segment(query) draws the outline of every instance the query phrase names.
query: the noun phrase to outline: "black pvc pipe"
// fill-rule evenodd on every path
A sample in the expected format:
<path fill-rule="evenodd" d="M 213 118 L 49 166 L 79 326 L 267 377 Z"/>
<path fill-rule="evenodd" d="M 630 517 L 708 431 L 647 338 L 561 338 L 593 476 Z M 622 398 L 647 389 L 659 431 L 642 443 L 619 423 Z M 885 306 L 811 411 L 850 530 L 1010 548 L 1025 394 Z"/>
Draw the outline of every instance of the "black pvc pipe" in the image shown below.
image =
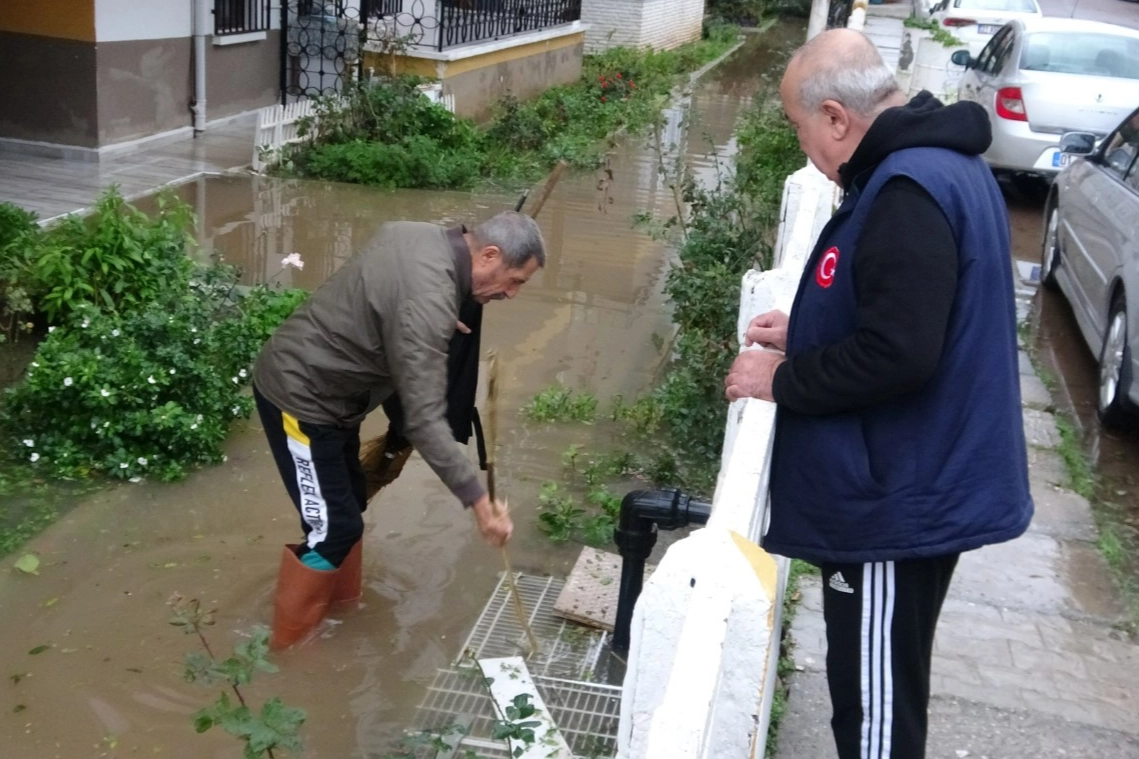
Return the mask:
<path fill-rule="evenodd" d="M 611 646 L 614 651 L 627 653 L 630 643 L 630 631 L 633 609 L 643 587 L 644 566 L 656 543 L 658 529 L 672 530 L 692 524 L 706 524 L 711 513 L 711 504 L 693 499 L 687 494 L 674 489 L 632 491 L 623 498 L 618 525 L 614 532 L 614 538 L 623 560 L 617 612 Z"/>

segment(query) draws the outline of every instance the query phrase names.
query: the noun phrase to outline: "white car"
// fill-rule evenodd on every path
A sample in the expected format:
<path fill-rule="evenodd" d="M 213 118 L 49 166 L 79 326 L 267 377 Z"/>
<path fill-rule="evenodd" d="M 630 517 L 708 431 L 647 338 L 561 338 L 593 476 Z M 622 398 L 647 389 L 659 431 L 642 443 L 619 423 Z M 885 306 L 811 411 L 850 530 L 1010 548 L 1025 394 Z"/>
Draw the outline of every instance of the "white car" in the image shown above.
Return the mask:
<path fill-rule="evenodd" d="M 931 11 L 931 19 L 935 21 L 945 30 L 966 44 L 971 55 L 977 56 L 997 31 L 1010 21 L 1019 18 L 1042 17 L 1042 12 L 1036 0 L 941 0 Z"/>
<path fill-rule="evenodd" d="M 1037 18 L 1012 21 L 1001 29 L 975 59 L 960 50 L 953 55 L 953 62 L 967 67 L 958 84 L 958 99 L 976 102 L 988 112 L 994 139 L 983 157 L 995 171 L 1025 172 L 1051 177 L 1072 160 L 1072 156 L 1059 150 L 1060 137 L 1067 132 L 1089 132 L 1101 139 L 1139 104 L 1139 30 L 1098 22 L 1061 18 Z"/>

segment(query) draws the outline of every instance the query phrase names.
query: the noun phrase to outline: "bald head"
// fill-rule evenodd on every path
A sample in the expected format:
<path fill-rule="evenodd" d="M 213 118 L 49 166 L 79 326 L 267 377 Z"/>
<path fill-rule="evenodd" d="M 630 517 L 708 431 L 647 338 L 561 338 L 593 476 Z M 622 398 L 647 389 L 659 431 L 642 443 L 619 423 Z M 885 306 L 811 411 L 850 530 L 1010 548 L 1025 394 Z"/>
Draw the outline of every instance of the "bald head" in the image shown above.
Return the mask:
<path fill-rule="evenodd" d="M 862 116 L 874 116 L 887 106 L 900 104 L 901 94 L 894 73 L 885 64 L 873 43 L 861 32 L 848 29 L 834 29 L 819 34 L 796 51 L 788 65 L 783 84 L 784 97 L 793 96 L 804 110 L 815 111 L 827 100 L 837 101 L 853 113 Z"/>
<path fill-rule="evenodd" d="M 833 181 L 839 182 L 838 170 L 850 157 L 879 113 L 887 108 L 906 103 L 893 73 L 884 63 L 873 43 L 859 31 L 836 29 L 820 33 L 796 51 L 788 64 L 781 86 L 781 96 L 786 114 L 796 129 L 801 147 L 814 164 Z"/>

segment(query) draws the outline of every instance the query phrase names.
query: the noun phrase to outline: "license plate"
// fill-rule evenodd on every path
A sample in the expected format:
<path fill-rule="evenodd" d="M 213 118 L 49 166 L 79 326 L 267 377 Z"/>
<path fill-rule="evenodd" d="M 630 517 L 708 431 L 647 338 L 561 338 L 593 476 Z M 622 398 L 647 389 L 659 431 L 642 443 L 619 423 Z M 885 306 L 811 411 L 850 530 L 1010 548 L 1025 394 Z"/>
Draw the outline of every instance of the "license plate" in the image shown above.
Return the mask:
<path fill-rule="evenodd" d="M 977 28 L 979 34 L 986 35 L 991 35 L 996 33 L 1001 27 L 1000 25 L 986 24 L 979 24 Z"/>
<path fill-rule="evenodd" d="M 1073 154 L 1060 152 L 1061 151 L 1057 150 L 1052 156 L 1052 166 L 1056 168 L 1063 168 L 1068 166 L 1074 158 Z"/>

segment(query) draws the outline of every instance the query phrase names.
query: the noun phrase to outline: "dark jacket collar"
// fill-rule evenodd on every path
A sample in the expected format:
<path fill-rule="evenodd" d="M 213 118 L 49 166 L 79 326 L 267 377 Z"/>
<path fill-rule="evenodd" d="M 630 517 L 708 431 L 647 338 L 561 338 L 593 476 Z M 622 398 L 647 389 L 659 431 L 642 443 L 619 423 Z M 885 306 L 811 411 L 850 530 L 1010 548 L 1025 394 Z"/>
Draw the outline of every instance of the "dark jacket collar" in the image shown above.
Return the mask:
<path fill-rule="evenodd" d="M 468 231 L 464 224 L 446 229 L 446 237 L 451 246 L 456 266 L 457 281 L 460 300 L 465 300 L 470 297 L 472 288 L 472 260 L 469 246 L 464 236 Z"/>
<path fill-rule="evenodd" d="M 946 106 L 924 89 L 905 105 L 886 109 L 875 119 L 848 162 L 838 168 L 843 189 L 848 191 L 861 184 L 886 157 L 899 150 L 916 147 L 934 147 L 945 148 L 969 155 L 981 154 L 988 149 L 992 139 L 988 115 L 979 104 L 963 101 Z"/>

